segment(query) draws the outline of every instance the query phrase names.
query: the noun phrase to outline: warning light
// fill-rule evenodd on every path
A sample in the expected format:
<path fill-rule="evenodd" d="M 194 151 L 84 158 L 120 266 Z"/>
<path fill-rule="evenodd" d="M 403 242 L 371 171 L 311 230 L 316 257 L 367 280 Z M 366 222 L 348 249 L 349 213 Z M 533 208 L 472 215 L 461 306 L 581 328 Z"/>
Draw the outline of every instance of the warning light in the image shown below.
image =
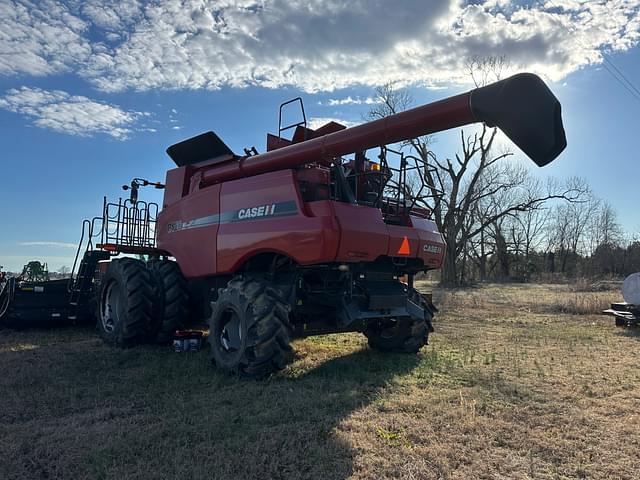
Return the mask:
<path fill-rule="evenodd" d="M 374 171 L 380 171 L 380 165 L 378 163 L 372 162 L 371 163 L 371 170 Z"/>
<path fill-rule="evenodd" d="M 410 245 L 407 237 L 405 235 L 404 238 L 400 247 L 397 253 L 399 255 L 409 255 L 410 253 Z"/>

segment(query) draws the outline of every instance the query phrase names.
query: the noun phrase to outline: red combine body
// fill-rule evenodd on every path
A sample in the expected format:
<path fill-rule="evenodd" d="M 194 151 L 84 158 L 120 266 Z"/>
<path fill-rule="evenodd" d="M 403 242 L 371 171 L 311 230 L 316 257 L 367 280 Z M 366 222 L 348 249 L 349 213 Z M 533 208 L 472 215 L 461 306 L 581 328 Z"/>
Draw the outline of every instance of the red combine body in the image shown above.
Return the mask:
<path fill-rule="evenodd" d="M 537 76 L 522 74 L 457 96 L 350 128 L 332 122 L 316 130 L 306 128 L 306 121 L 279 128 L 278 136 L 268 135 L 266 153 L 245 149 L 245 155 L 236 155 L 211 131 L 175 145 L 166 150 L 178 166 L 167 173 L 164 201 L 156 220 L 154 205 L 137 201 L 137 187 L 151 183 L 137 178 L 131 185 L 132 199 L 115 205 L 105 203 L 97 251 L 88 250 L 79 271 L 94 269 L 105 253 L 146 253 L 148 262 L 124 258 L 107 263 L 97 283 L 98 327 L 106 343 L 128 346 L 151 338 L 163 342 L 188 319 L 208 322 L 212 359 L 223 371 L 260 378 L 284 366 L 291 337 L 347 331 L 363 332 L 374 349 L 415 353 L 427 343 L 436 307 L 413 288 L 414 275 L 441 267 L 445 253 L 444 241 L 430 217 L 429 203 L 438 201 L 438 193 L 423 181 L 427 164 L 388 147 L 402 141 L 475 122 L 497 126 L 539 166 L 552 161 L 566 146 L 558 100 Z M 290 141 L 282 138 L 282 131 L 296 128 Z"/>
<path fill-rule="evenodd" d="M 165 200 L 158 221 L 158 247 L 174 256 L 186 278 L 194 278 L 233 274 L 258 255 L 280 255 L 301 266 L 331 263 L 373 262 L 382 257 L 402 259 L 402 263 L 415 263 L 417 271 L 440 267 L 444 254 L 444 242 L 433 221 L 410 213 L 396 224 L 387 223 L 380 209 L 361 204 L 344 202 L 330 197 L 330 169 L 317 165 L 300 171 L 290 169 L 277 171 L 200 188 L 198 183 L 182 197 L 172 191 L 186 173 L 187 166 L 168 173 Z M 309 186 L 309 179 L 316 182 Z"/>

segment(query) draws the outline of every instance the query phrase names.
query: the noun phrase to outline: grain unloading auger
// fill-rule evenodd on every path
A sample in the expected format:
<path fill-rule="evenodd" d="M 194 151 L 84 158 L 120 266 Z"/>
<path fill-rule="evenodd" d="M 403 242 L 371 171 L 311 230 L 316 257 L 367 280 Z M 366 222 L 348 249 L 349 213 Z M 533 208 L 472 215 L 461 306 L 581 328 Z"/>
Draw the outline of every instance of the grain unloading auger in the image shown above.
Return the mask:
<path fill-rule="evenodd" d="M 97 228 L 91 221 L 89 239 L 95 229 L 101 238 L 93 250 L 91 241 L 73 284 L 79 286 L 73 305 L 96 299 L 98 330 L 106 343 L 125 347 L 147 341 L 165 341 L 187 321 L 207 321 L 212 360 L 224 371 L 259 378 L 283 367 L 292 337 L 357 330 L 367 336 L 372 349 L 416 353 L 427 341 L 436 307 L 413 287 L 414 274 L 440 268 L 445 254 L 443 239 L 425 206 L 439 194 L 424 182 L 424 171 L 430 167 L 418 159 L 387 147 L 393 143 L 476 122 L 497 126 L 538 165 L 546 165 L 566 147 L 559 103 L 539 77 L 524 73 L 460 95 L 350 128 L 332 122 L 316 130 L 308 129 L 305 121 L 279 128 L 278 136 L 268 135 L 266 153 L 246 149 L 243 156 L 236 155 L 211 131 L 170 147 L 167 151 L 178 167 L 168 171 L 162 209 L 156 217 L 154 205 L 137 201 L 137 197 L 104 208 Z M 122 253 L 147 254 L 147 261 L 119 257 L 106 262 L 101 258 Z M 282 138 L 282 131 L 296 128 L 290 141 Z M 419 178 L 422 184 L 411 188 L 406 179 Z M 367 158 L 367 149 L 379 148 L 376 158 Z M 92 279 L 87 284 L 78 281 L 80 277 Z"/>
<path fill-rule="evenodd" d="M 224 144 L 200 137 L 195 138 L 170 147 L 167 152 L 179 164 L 189 164 L 212 159 L 209 155 L 216 155 L 217 160 L 204 171 L 202 180 L 205 185 L 282 169 L 298 167 L 318 160 L 329 159 L 383 145 L 387 145 L 473 123 L 482 122 L 499 128 L 539 166 L 544 166 L 558 156 L 566 146 L 566 141 L 561 116 L 561 106 L 553 94 L 539 77 L 532 74 L 520 74 L 472 91 L 347 129 L 336 124 L 330 124 L 310 134 L 314 137 L 303 141 L 290 142 L 270 136 L 271 144 L 275 146 L 289 147 L 254 156 L 236 157 Z"/>

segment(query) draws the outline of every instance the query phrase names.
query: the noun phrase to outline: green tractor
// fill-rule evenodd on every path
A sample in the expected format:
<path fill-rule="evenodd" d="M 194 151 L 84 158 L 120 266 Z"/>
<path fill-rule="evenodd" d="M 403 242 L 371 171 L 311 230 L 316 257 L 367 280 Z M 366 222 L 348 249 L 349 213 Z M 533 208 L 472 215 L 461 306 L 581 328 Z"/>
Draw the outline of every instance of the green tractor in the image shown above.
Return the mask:
<path fill-rule="evenodd" d="M 39 261 L 30 261 L 28 264 L 24 265 L 22 273 L 19 277 L 20 280 L 26 282 L 45 282 L 50 280 L 48 268 L 47 263 L 42 263 Z"/>

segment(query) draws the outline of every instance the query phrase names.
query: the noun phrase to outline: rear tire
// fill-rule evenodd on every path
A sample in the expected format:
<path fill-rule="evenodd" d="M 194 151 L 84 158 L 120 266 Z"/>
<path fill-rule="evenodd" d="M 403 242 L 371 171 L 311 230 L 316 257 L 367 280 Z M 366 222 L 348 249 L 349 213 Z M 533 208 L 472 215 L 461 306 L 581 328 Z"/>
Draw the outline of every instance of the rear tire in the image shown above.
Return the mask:
<path fill-rule="evenodd" d="M 188 291 L 186 282 L 177 263 L 169 260 L 153 262 L 150 267 L 157 286 L 156 295 L 157 301 L 150 338 L 157 343 L 166 344 L 170 342 L 175 331 L 182 328 L 188 312 Z"/>
<path fill-rule="evenodd" d="M 381 320 L 369 325 L 364 332 L 368 339 L 369 347 L 381 351 L 416 354 L 424 345 L 428 344 L 428 337 L 431 330 L 426 320 L 408 316 L 398 318 Z"/>
<path fill-rule="evenodd" d="M 289 344 L 290 336 L 289 314 L 290 306 L 284 301 L 281 291 L 264 279 L 257 277 L 235 277 L 228 284 L 226 288 L 220 289 L 217 301 L 212 306 L 209 340 L 211 348 L 211 359 L 224 373 L 246 377 L 260 379 L 268 376 L 284 367 L 291 349 Z"/>
<path fill-rule="evenodd" d="M 153 280 L 149 271 L 143 262 L 130 258 L 121 258 L 111 261 L 102 282 L 99 299 L 97 328 L 101 337 L 106 344 L 119 347 L 127 347 L 145 342 L 153 314 L 154 294 Z"/>

